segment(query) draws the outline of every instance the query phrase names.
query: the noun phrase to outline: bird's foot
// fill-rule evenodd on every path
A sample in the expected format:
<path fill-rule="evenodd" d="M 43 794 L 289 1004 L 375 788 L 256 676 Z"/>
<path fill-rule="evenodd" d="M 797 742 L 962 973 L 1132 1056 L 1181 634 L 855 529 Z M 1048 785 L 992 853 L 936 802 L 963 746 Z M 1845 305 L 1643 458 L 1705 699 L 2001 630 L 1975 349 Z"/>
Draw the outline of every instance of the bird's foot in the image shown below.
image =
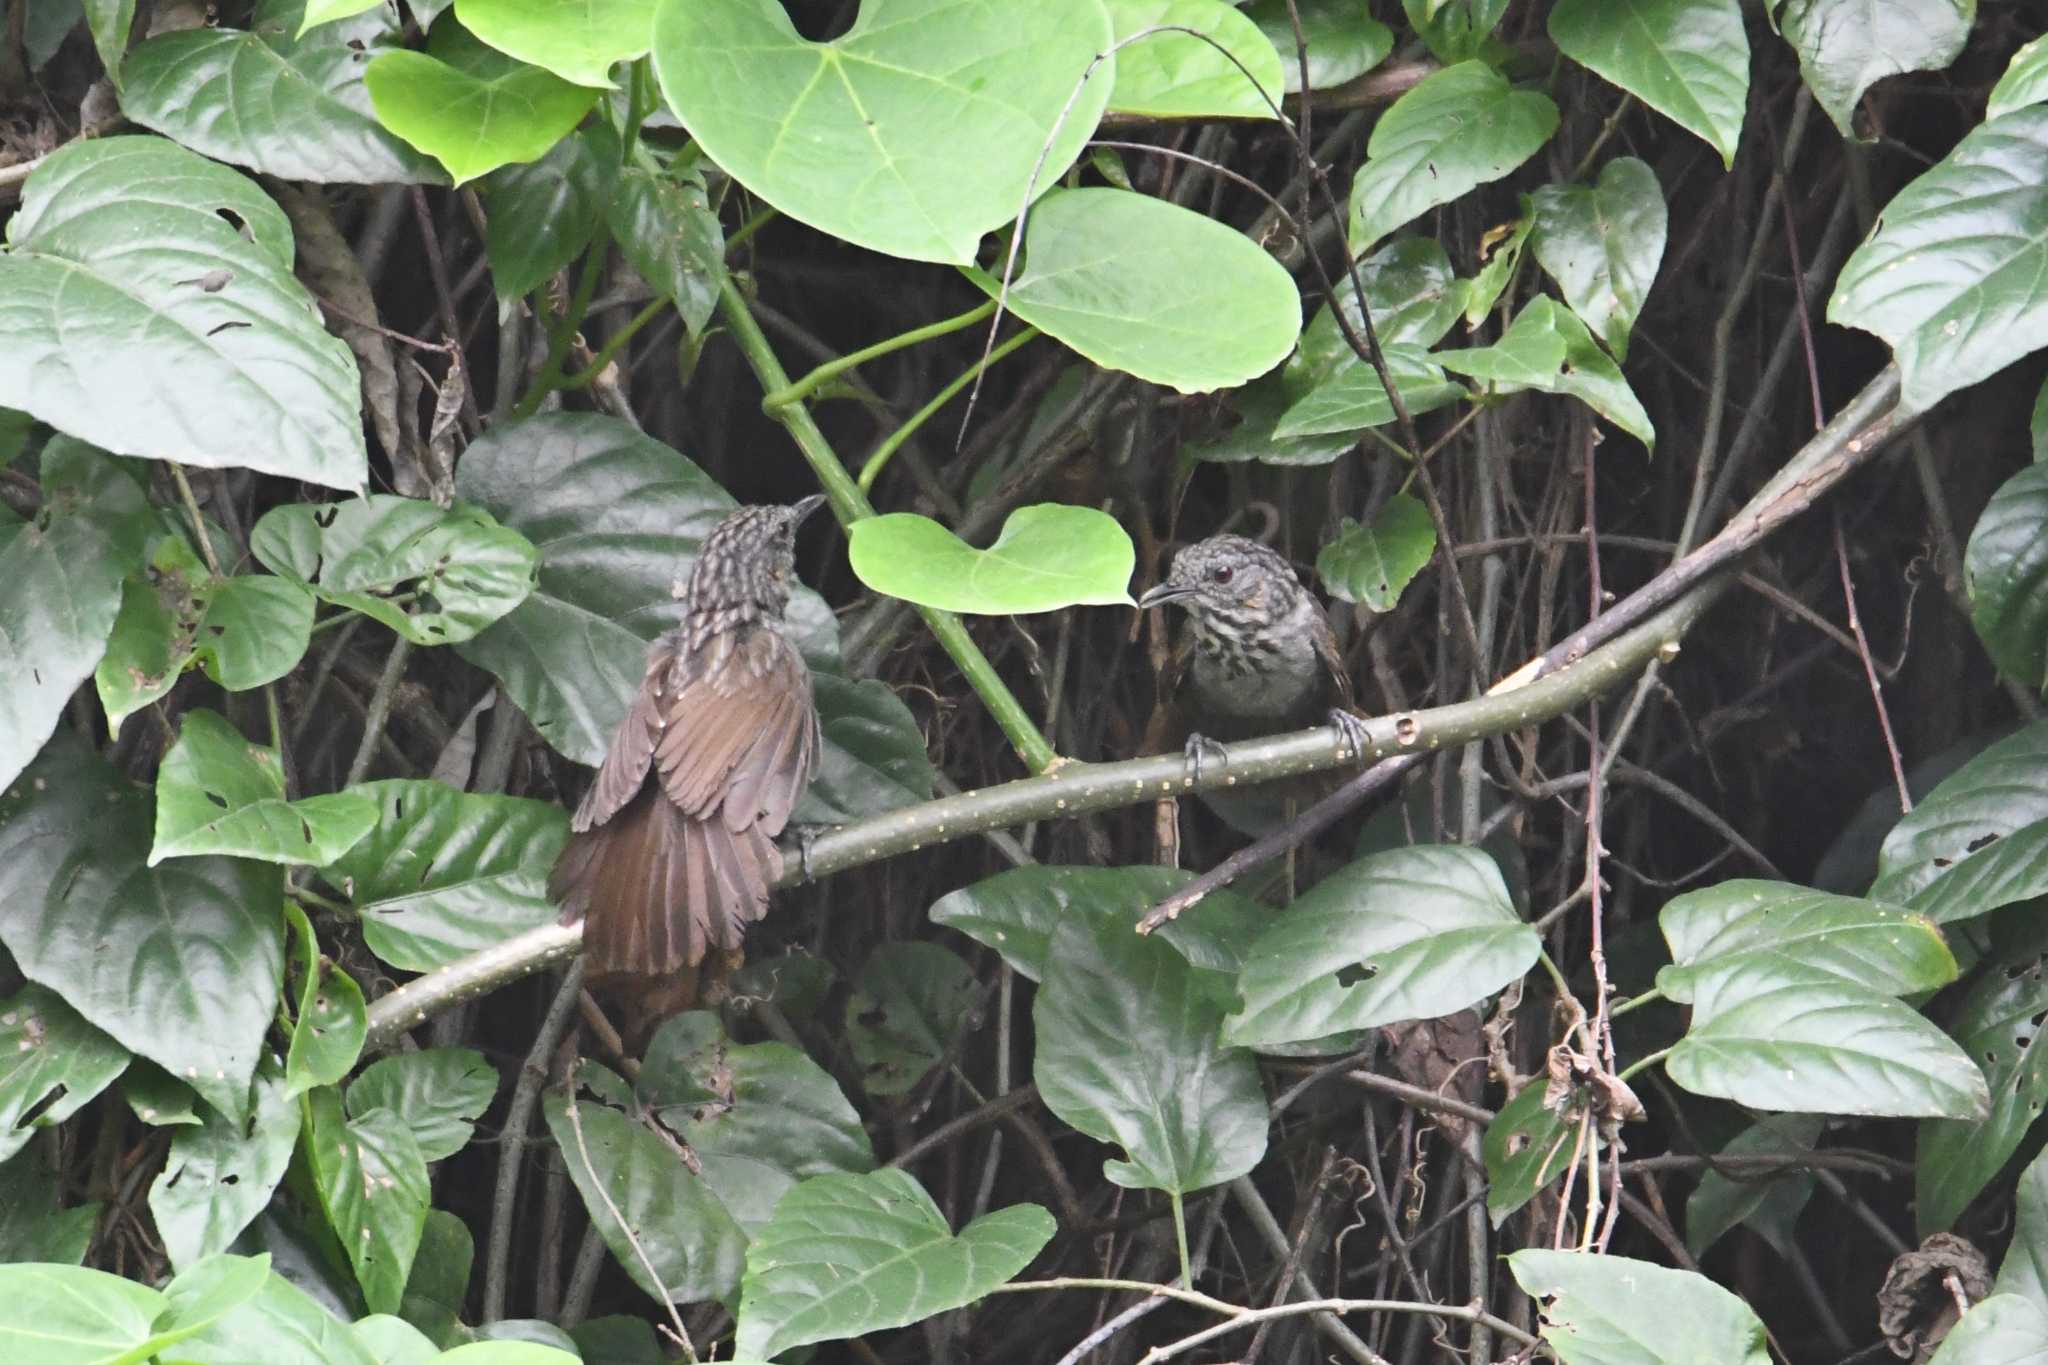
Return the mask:
<path fill-rule="evenodd" d="M 1349 711 L 1341 708 L 1332 708 L 1328 716 L 1329 723 L 1337 728 L 1345 742 L 1351 761 L 1362 762 L 1368 752 L 1369 733 L 1366 721 Z"/>
<path fill-rule="evenodd" d="M 1198 733 L 1190 733 L 1184 746 L 1187 778 L 1198 784 L 1202 779 L 1204 763 L 1211 755 L 1220 766 L 1228 766 L 1228 752 L 1221 743 Z"/>
<path fill-rule="evenodd" d="M 799 862 L 800 879 L 806 883 L 815 879 L 810 865 L 813 847 L 820 834 L 832 826 L 821 824 L 799 824 L 794 826 L 792 831 L 796 839 Z"/>

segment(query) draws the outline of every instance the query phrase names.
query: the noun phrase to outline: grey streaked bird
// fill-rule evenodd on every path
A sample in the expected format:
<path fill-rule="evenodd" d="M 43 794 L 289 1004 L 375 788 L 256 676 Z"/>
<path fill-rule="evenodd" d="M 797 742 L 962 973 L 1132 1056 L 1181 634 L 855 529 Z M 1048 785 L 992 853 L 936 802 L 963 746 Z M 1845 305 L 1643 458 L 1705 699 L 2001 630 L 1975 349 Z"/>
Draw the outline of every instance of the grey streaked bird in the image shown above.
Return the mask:
<path fill-rule="evenodd" d="M 1363 724 L 1353 710 L 1353 692 L 1322 605 L 1282 556 L 1256 540 L 1220 534 L 1184 547 L 1173 559 L 1167 578 L 1138 599 L 1141 609 L 1173 603 L 1187 610 L 1188 624 L 1165 686 L 1190 731 L 1187 747 L 1191 764 L 1200 765 L 1209 742 L 1236 741 L 1328 724 L 1337 725 L 1357 753 L 1365 753 Z M 1205 800 L 1230 824 L 1246 833 L 1263 833 L 1284 817 L 1286 803 L 1306 804 L 1336 784 L 1329 775 L 1286 780 L 1241 792 L 1205 794 Z"/>
<path fill-rule="evenodd" d="M 795 579 L 794 540 L 799 523 L 825 501 L 816 494 L 789 506 L 743 506 L 728 514 L 706 537 L 683 590 L 684 620 L 652 644 L 643 681 L 587 795 L 571 818 L 572 836 L 550 876 L 549 893 L 562 906 L 562 923 L 584 922 L 583 948 L 593 972 L 662 975 L 695 967 L 712 947 L 737 955 L 746 926 L 762 916 L 783 862 L 772 839 L 783 830 L 815 770 L 822 741 L 808 666 L 781 629 Z"/>

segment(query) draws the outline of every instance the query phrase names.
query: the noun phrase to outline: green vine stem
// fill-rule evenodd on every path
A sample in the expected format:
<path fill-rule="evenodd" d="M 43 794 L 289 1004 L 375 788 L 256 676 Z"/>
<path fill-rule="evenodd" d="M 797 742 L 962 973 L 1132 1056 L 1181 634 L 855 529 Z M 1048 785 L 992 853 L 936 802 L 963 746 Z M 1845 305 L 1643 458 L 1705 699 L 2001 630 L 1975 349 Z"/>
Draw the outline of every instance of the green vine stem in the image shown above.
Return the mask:
<path fill-rule="evenodd" d="M 543 364 L 531 387 L 514 408 L 512 416 L 516 421 L 531 418 L 549 393 L 563 386 L 562 368 L 570 348 L 587 312 L 611 244 L 611 236 L 607 226 L 601 221 L 586 252 L 575 292 L 564 313 L 558 320 L 546 321 L 544 310 L 536 309 L 537 314 L 543 317 L 549 339 L 549 345 Z"/>
<path fill-rule="evenodd" d="M 1058 762 L 1058 756 L 976 644 L 957 615 L 920 605 L 917 609 L 938 642 L 952 658 L 1030 771 L 1044 774 Z M 787 428 L 812 467 L 843 526 L 875 515 L 873 508 L 803 404 L 792 402 L 766 410 Z M 734 338 L 767 393 L 781 393 L 793 386 L 736 284 L 728 277 L 721 286 L 720 305 Z"/>
<path fill-rule="evenodd" d="M 948 384 L 879 445 L 861 468 L 858 481 L 863 492 L 870 490 L 891 457 L 899 447 L 969 383 L 986 370 L 1030 340 L 1040 335 L 1038 329 L 1027 327 L 1002 343 Z"/>
<path fill-rule="evenodd" d="M 800 379 L 768 391 L 762 405 L 773 415 L 779 415 L 780 409 L 799 403 L 829 381 L 865 363 L 913 345 L 961 330 L 991 316 L 997 307 L 993 300 L 965 313 L 896 335 L 862 349 L 821 364 Z"/>

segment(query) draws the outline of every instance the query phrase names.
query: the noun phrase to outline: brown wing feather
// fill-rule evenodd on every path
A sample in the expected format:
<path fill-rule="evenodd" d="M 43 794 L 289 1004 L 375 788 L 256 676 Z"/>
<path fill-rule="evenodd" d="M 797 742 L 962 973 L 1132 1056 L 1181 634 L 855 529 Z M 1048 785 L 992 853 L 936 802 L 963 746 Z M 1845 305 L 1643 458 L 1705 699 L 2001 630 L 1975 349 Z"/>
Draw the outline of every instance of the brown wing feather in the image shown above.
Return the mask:
<path fill-rule="evenodd" d="M 641 790 L 662 732 L 664 692 L 672 685 L 676 654 L 672 640 L 665 637 L 651 648 L 644 677 L 592 785 L 572 818 L 572 829 L 581 832 L 603 824 L 619 813 Z"/>
<path fill-rule="evenodd" d="M 1317 655 L 1326 668 L 1331 692 L 1330 705 L 1355 713 L 1356 709 L 1353 685 L 1336 644 L 1334 634 L 1323 616 L 1318 612 L 1312 619 L 1312 638 Z"/>

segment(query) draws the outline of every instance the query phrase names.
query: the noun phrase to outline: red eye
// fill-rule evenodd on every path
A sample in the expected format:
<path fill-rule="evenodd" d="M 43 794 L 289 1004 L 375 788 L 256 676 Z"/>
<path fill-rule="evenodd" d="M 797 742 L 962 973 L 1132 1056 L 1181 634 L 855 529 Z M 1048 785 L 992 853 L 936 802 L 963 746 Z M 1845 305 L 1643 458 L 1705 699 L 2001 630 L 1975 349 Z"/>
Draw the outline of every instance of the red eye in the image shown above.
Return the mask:
<path fill-rule="evenodd" d="M 1228 566 L 1218 566 L 1211 570 L 1212 581 L 1225 584 L 1230 582 L 1233 576 L 1233 569 Z"/>

